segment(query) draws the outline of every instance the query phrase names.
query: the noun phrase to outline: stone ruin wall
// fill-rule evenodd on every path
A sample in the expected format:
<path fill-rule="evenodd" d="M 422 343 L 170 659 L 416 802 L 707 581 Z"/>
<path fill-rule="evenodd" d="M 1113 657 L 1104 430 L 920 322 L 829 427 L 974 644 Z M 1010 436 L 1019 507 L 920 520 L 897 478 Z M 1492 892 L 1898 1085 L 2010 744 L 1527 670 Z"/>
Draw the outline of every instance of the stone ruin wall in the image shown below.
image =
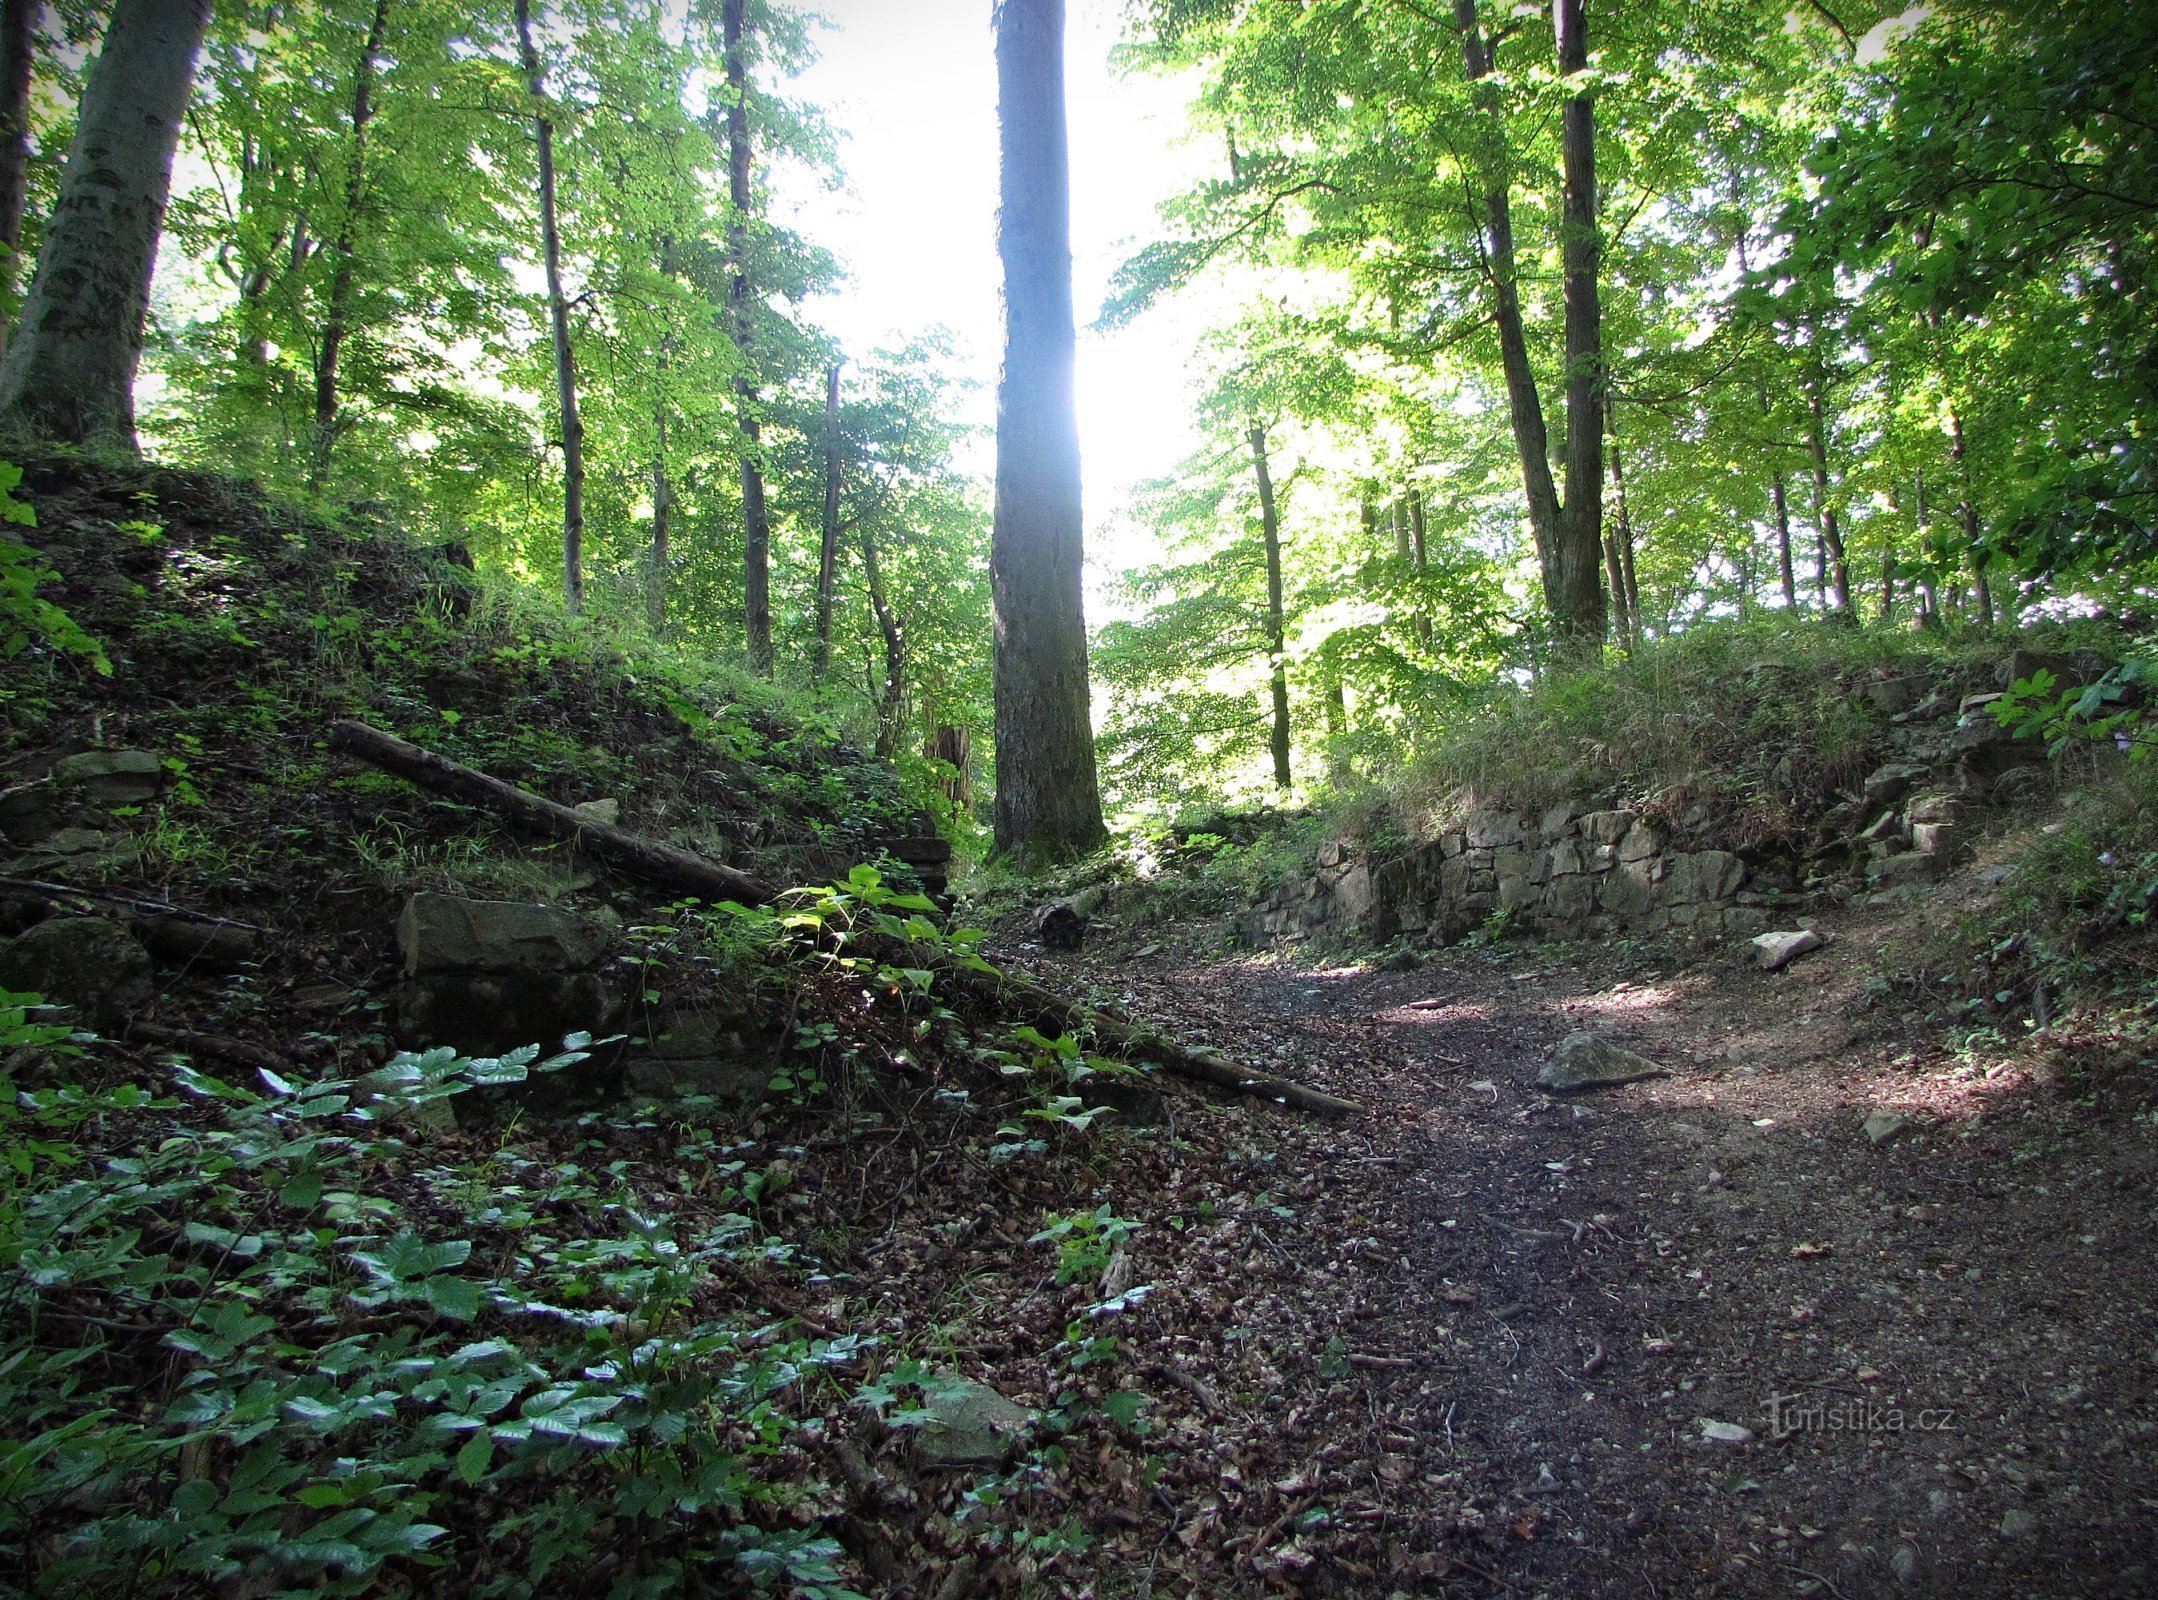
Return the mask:
<path fill-rule="evenodd" d="M 1788 869 L 1754 872 L 1738 855 L 1721 849 L 1679 849 L 1650 818 L 1628 810 L 1587 811 L 1561 805 L 1537 818 L 1487 810 L 1401 856 L 1376 861 L 1360 858 L 1357 845 L 1337 840 L 1321 847 L 1315 872 L 1284 885 L 1247 920 L 1246 942 L 1261 944 L 1331 935 L 1381 942 L 1406 934 L 1448 943 L 1503 912 L 1512 925 L 1555 940 L 1681 930 L 1703 938 L 1753 934 L 1769 928 L 1772 908 L 1791 898 Z"/>
<path fill-rule="evenodd" d="M 1801 883 L 1806 864 L 1790 856 L 1734 854 L 1689 827 L 1677 838 L 1656 819 L 1633 810 L 1559 806 L 1535 818 L 1500 809 L 1477 810 L 1460 825 L 1399 854 L 1374 857 L 1362 841 L 1335 839 L 1321 846 L 1313 869 L 1285 880 L 1239 924 L 1242 941 L 1253 948 L 1300 941 L 1383 943 L 1404 936 L 1439 944 L 1459 939 L 1503 912 L 1512 926 L 1557 941 L 1662 933 L 1702 942 L 1751 936 L 1800 914 L 1824 895 L 1893 891 L 1932 881 L 1968 853 L 1973 834 L 1989 817 L 2027 807 L 2050 787 L 2044 742 L 2012 737 L 1989 711 L 1999 692 L 1960 694 L 1919 676 L 1873 679 L 1858 692 L 1883 725 L 1877 765 L 1820 820 L 1847 852 Z M 2044 664 L 2069 681 L 2090 680 L 2103 666 L 2019 651 L 2002 668 L 2000 679 L 2011 682 Z"/>

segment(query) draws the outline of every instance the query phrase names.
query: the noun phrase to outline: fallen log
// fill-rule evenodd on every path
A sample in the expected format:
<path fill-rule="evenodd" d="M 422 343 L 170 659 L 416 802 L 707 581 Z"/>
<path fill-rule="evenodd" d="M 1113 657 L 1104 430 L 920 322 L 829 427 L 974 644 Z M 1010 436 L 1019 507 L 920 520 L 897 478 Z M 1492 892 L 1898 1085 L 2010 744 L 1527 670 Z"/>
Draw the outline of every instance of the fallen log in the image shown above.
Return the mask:
<path fill-rule="evenodd" d="M 753 905 L 769 903 L 785 892 L 781 887 L 675 847 L 628 832 L 361 723 L 345 720 L 331 726 L 329 746 L 435 792 L 493 809 L 526 830 L 573 841 L 590 856 L 662 887 L 707 899 Z M 857 944 L 873 956 L 884 945 L 904 964 L 934 969 L 947 988 L 1007 1015 L 1015 1002 L 1062 1032 L 1089 1031 L 1104 1047 L 1102 1053 L 1150 1060 L 1174 1076 L 1327 1116 L 1359 1112 L 1358 1105 L 1293 1081 L 1247 1073 L 1216 1051 L 1185 1047 L 1140 1024 L 1121 1019 L 1108 1010 L 1068 999 L 1025 979 L 959 968 L 899 940 L 859 934 Z"/>
<path fill-rule="evenodd" d="M 755 905 L 770 902 L 781 892 L 780 887 L 681 849 L 641 837 L 361 723 L 342 719 L 331 726 L 328 743 L 333 752 L 346 753 L 439 794 L 493 808 L 524 829 L 573 842 L 590 856 L 657 883 L 702 898 Z"/>

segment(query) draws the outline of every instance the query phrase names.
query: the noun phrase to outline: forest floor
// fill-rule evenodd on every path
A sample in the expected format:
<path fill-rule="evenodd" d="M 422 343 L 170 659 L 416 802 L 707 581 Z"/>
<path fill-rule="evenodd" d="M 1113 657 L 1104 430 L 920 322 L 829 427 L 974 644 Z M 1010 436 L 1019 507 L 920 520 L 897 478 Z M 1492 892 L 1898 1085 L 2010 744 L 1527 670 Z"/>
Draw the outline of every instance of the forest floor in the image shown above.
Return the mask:
<path fill-rule="evenodd" d="M 1125 1331 L 1132 1355 L 1161 1375 L 1154 1422 L 1183 1443 L 1105 1593 L 2141 1596 L 2158 1588 L 2158 1278 L 2150 1234 L 2158 1165 L 2158 1084 L 2134 1046 L 2076 1029 L 1954 1050 L 1886 997 L 1900 953 L 1992 891 L 1975 871 L 1911 904 L 1829 912 L 1826 948 L 1772 974 L 1729 952 L 1685 968 L 1628 950 L 1528 945 L 1457 946 L 1404 973 L 1275 957 L 1179 956 L 1173 934 L 1152 955 L 1004 953 L 1046 977 L 1086 976 L 1174 1030 L 1361 1102 L 1367 1114 L 1337 1125 L 1256 1109 L 1231 1154 L 1265 1172 L 1261 1201 L 1206 1225 L 1143 1229 L 1130 1248 L 1155 1293 Z M 1669 1069 L 1669 1077 L 1561 1100 L 1533 1086 L 1549 1047 L 1576 1028 L 1602 1029 Z M 1208 1184 L 1196 1172 L 1171 1174 L 1165 1208 Z M 1880 1110 L 1909 1120 L 1877 1141 L 1864 1124 Z M 1118 1179 L 1119 1208 L 1144 1214 L 1147 1196 Z"/>

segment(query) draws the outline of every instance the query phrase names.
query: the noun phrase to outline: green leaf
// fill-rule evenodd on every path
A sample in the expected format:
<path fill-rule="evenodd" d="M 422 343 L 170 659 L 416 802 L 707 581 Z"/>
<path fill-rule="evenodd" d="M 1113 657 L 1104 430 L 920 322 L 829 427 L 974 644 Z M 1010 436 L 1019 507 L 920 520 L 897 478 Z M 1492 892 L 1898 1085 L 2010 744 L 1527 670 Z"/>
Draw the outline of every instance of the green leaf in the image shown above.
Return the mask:
<path fill-rule="evenodd" d="M 490 1434 L 483 1429 L 474 1434 L 456 1454 L 455 1463 L 457 1474 L 466 1485 L 477 1485 L 484 1476 L 493 1458 L 494 1442 Z"/>
<path fill-rule="evenodd" d="M 454 1320 L 468 1321 L 477 1316 L 481 1301 L 479 1287 L 467 1279 L 451 1276 L 433 1276 L 422 1281 L 418 1287 L 427 1302 L 439 1313 Z"/>

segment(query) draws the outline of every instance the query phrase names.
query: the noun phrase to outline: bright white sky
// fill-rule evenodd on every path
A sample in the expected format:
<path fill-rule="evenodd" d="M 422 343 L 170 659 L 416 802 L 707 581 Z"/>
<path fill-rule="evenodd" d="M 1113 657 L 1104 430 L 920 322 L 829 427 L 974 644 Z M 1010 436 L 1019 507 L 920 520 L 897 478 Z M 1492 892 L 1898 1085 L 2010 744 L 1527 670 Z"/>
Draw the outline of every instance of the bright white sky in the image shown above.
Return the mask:
<path fill-rule="evenodd" d="M 803 197 L 797 226 L 841 255 L 851 274 L 838 295 L 813 303 L 809 315 L 857 352 L 900 340 L 938 323 L 953 330 L 981 387 L 976 421 L 991 422 L 1002 331 L 995 238 L 997 145 L 990 0 L 823 0 L 817 8 L 834 26 L 818 38 L 822 59 L 786 91 L 821 106 L 846 137 L 840 153 L 850 193 Z M 1087 333 L 1115 266 L 1156 228 L 1155 205 L 1205 170 L 1206 151 L 1181 143 L 1184 87 L 1152 76 L 1117 77 L 1107 59 L 1119 36 L 1120 0 L 1069 0 L 1066 57 L 1072 173 L 1076 303 L 1081 332 L 1078 397 L 1090 566 L 1114 570 L 1146 554 L 1106 526 L 1135 482 L 1163 472 L 1190 449 L 1184 373 L 1195 328 L 1160 309 L 1113 336 Z"/>

